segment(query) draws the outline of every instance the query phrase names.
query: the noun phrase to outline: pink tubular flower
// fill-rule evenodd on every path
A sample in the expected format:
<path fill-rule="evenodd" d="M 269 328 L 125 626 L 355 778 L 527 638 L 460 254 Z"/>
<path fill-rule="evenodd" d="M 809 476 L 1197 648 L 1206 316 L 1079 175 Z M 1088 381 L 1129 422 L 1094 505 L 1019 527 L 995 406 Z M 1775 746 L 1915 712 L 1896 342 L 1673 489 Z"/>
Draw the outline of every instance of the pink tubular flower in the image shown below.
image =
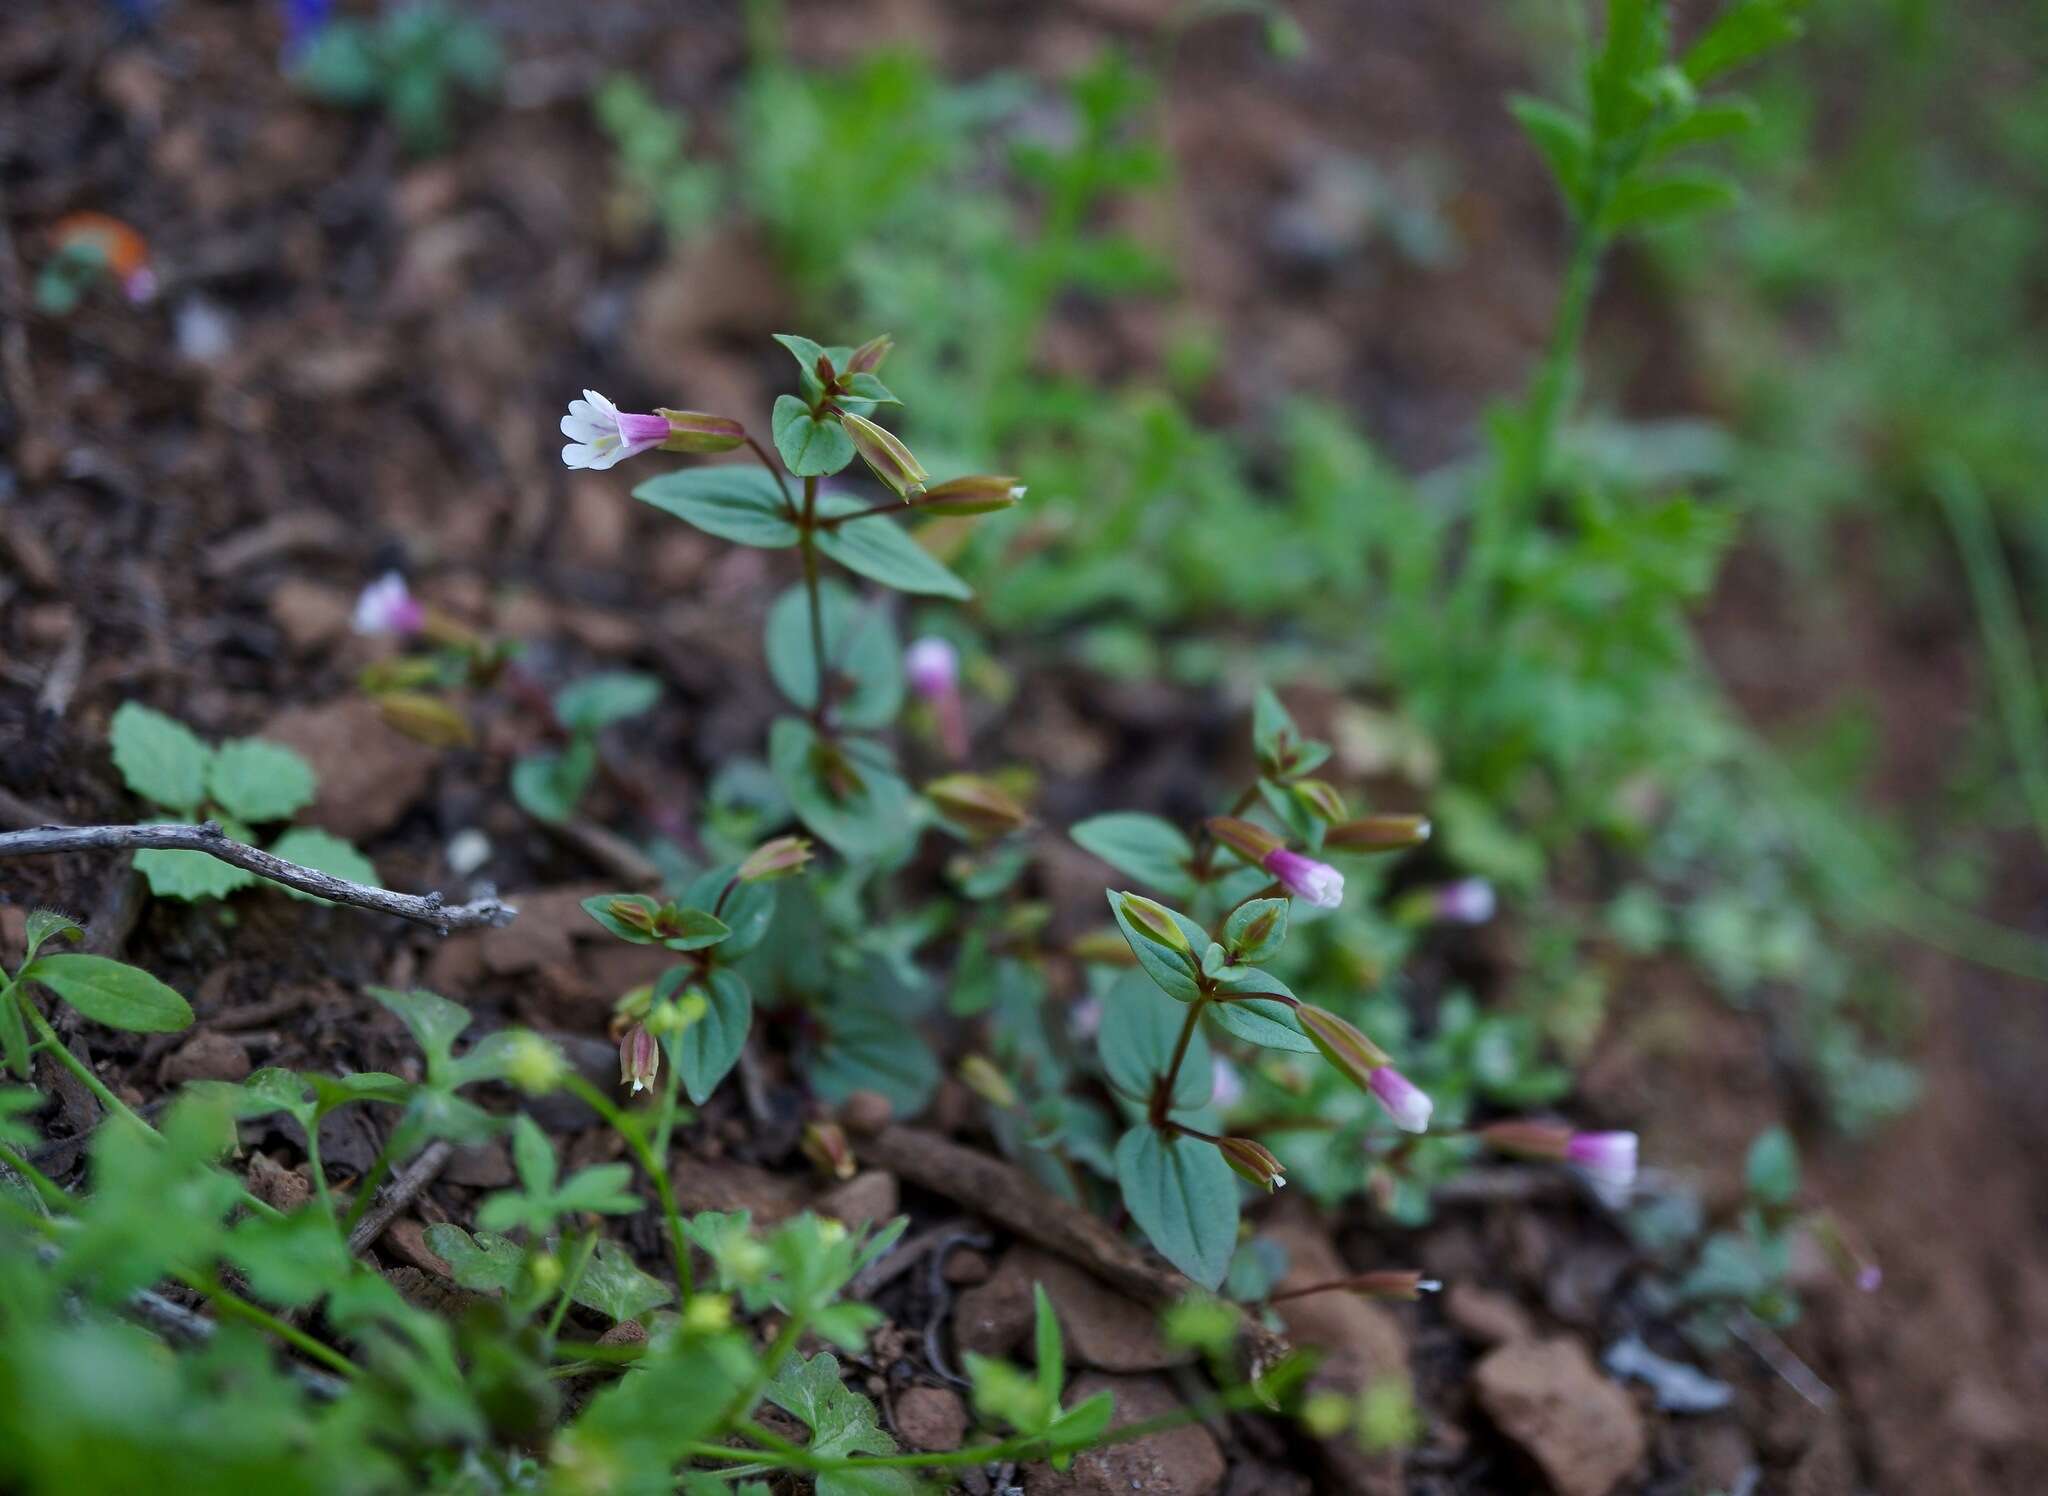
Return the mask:
<path fill-rule="evenodd" d="M 569 469 L 606 470 L 625 459 L 661 445 L 671 434 L 670 422 L 664 416 L 620 411 L 609 399 L 594 390 L 586 389 L 581 400 L 572 400 L 560 424 L 561 433 L 571 439 L 562 449 L 562 459 Z"/>
<path fill-rule="evenodd" d="M 1266 854 L 1260 864 L 1292 894 L 1319 908 L 1332 909 L 1340 906 L 1343 900 L 1344 878 L 1342 873 L 1330 865 L 1283 847 L 1279 847 Z"/>
<path fill-rule="evenodd" d="M 1622 1188 L 1632 1184 L 1637 1170 L 1638 1138 L 1636 1133 L 1628 1131 L 1574 1132 L 1566 1143 L 1565 1160 L 1576 1165 L 1598 1182 Z"/>
<path fill-rule="evenodd" d="M 1383 1066 L 1371 1072 L 1369 1090 L 1385 1109 L 1398 1128 L 1413 1133 L 1426 1132 L 1434 1104 L 1428 1096 L 1392 1066 Z"/>
<path fill-rule="evenodd" d="M 932 708 L 942 744 L 948 756 L 956 761 L 965 759 L 968 752 L 966 721 L 959 689 L 959 662 L 957 650 L 949 641 L 936 636 L 924 636 L 913 642 L 905 652 L 905 670 L 911 690 Z"/>
<path fill-rule="evenodd" d="M 396 571 L 390 571 L 365 587 L 359 596 L 353 613 L 353 628 L 358 635 L 407 637 L 420 632 L 425 622 L 425 607 L 412 596 L 402 575 Z"/>
<path fill-rule="evenodd" d="M 1434 911 L 1438 919 L 1453 923 L 1473 925 L 1484 924 L 1492 918 L 1496 907 L 1496 897 L 1492 884 L 1485 879 L 1476 877 L 1461 880 L 1441 887 L 1435 892 Z"/>

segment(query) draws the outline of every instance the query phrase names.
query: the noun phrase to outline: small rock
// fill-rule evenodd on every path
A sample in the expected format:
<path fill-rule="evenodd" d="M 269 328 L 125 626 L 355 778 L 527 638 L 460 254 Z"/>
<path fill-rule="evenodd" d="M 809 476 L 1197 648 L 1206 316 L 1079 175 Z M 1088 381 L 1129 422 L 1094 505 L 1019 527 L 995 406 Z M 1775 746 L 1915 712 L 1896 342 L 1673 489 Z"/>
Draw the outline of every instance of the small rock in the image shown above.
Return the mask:
<path fill-rule="evenodd" d="M 962 1447 L 968 1427 L 967 1409 L 960 1396 L 949 1388 L 917 1386 L 908 1389 L 896 1398 L 894 1406 L 895 1427 L 900 1438 L 913 1449 L 932 1452 L 952 1451 Z"/>
<path fill-rule="evenodd" d="M 727 1212 L 750 1211 L 755 1228 L 769 1227 L 796 1214 L 804 1206 L 806 1190 L 801 1181 L 736 1161 L 706 1159 L 679 1153 L 670 1166 L 674 1190 L 680 1209 L 688 1216 L 704 1210 Z"/>
<path fill-rule="evenodd" d="M 1453 1283 L 1444 1295 L 1443 1306 L 1446 1319 L 1467 1338 L 1488 1346 L 1497 1346 L 1535 1338 L 1536 1329 L 1528 1314 L 1517 1301 L 1507 1294 L 1462 1281 Z"/>
<path fill-rule="evenodd" d="M 1066 1259 L 1022 1246 L 1007 1254 L 998 1273 L 1015 1272 L 1044 1287 L 1061 1326 L 1067 1353 L 1073 1364 L 1121 1373 L 1159 1370 L 1193 1361 L 1192 1348 L 1170 1346 L 1163 1338 L 1153 1311 L 1121 1295 Z"/>
<path fill-rule="evenodd" d="M 254 1152 L 249 1155 L 246 1179 L 251 1194 L 278 1210 L 287 1214 L 305 1205 L 314 1195 L 313 1185 L 304 1174 L 284 1167 L 265 1153 Z"/>
<path fill-rule="evenodd" d="M 818 1214 L 836 1219 L 851 1227 L 875 1225 L 894 1217 L 899 1212 L 900 1192 L 896 1176 L 885 1170 L 867 1170 L 821 1195 L 814 1206 Z"/>
<path fill-rule="evenodd" d="M 1011 1252 L 988 1281 L 967 1291 L 957 1299 L 954 1311 L 954 1341 L 959 1352 L 998 1356 L 1008 1356 L 1031 1328 L 1036 1313 L 1031 1278 L 1010 1267 L 1018 1252 Z"/>
<path fill-rule="evenodd" d="M 374 701 L 362 696 L 345 696 L 318 706 L 289 710 L 270 720 L 260 735 L 301 752 L 318 776 L 318 794 L 305 819 L 343 838 L 359 844 L 391 828 L 428 789 L 439 756 L 435 751 L 388 726 Z"/>
<path fill-rule="evenodd" d="M 382 1234 L 378 1244 L 404 1263 L 424 1271 L 453 1279 L 453 1267 L 430 1247 L 427 1241 L 423 1223 L 410 1218 L 392 1220 Z"/>
<path fill-rule="evenodd" d="M 598 1337 L 597 1344 L 607 1346 L 642 1344 L 648 1340 L 648 1332 L 638 1320 L 625 1320 L 615 1324 Z"/>
<path fill-rule="evenodd" d="M 164 1058 L 159 1067 L 159 1084 L 167 1088 L 195 1081 L 218 1081 L 232 1084 L 242 1082 L 252 1070 L 250 1056 L 241 1042 L 225 1034 L 205 1030 Z"/>
<path fill-rule="evenodd" d="M 1188 1423 L 1144 1438 L 1080 1453 L 1064 1473 L 1039 1464 L 1024 1472 L 1029 1496 L 1129 1496 L 1133 1493 L 1156 1493 L 1160 1496 L 1211 1496 L 1220 1489 L 1226 1470 L 1224 1457 L 1213 1436 L 1199 1423 Z M 1106 1390 L 1115 1400 L 1110 1429 L 1178 1412 L 1182 1405 L 1169 1383 L 1155 1376 L 1123 1377 L 1088 1372 L 1075 1380 L 1064 1395 L 1064 1406 L 1073 1407 Z"/>
<path fill-rule="evenodd" d="M 1476 1366 L 1473 1379 L 1478 1399 L 1500 1430 L 1533 1458 L 1560 1496 L 1605 1496 L 1643 1460 L 1647 1445 L 1642 1419 L 1635 1405 L 1619 1385 L 1601 1375 L 1584 1346 L 1574 1338 L 1557 1338 L 1509 1345 L 1493 1351 Z"/>
<path fill-rule="evenodd" d="M 457 1149 L 452 1153 L 440 1176 L 446 1182 L 472 1188 L 495 1189 L 509 1187 L 516 1179 L 507 1143 L 502 1139 L 494 1139 L 485 1143 Z"/>
<path fill-rule="evenodd" d="M 943 1277 L 948 1284 L 959 1287 L 969 1287 L 986 1282 L 994 1269 L 986 1255 L 971 1248 L 959 1247 L 948 1253 L 942 1268 Z"/>
<path fill-rule="evenodd" d="M 270 613 L 294 651 L 309 652 L 331 645 L 345 635 L 351 627 L 354 606 L 346 593 L 300 577 L 288 577 L 272 593 L 269 600 Z"/>
<path fill-rule="evenodd" d="M 893 1114 L 892 1104 L 886 1096 L 872 1090 L 858 1090 L 851 1093 L 842 1105 L 840 1111 L 841 1121 L 848 1131 L 856 1136 L 873 1136 L 889 1124 Z"/>

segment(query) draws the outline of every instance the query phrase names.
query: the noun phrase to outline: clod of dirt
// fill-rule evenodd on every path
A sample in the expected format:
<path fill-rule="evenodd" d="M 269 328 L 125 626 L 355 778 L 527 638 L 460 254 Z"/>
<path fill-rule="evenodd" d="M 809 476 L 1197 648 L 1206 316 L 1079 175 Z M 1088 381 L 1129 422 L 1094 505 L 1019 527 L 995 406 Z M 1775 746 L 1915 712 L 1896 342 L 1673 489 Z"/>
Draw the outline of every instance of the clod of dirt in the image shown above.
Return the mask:
<path fill-rule="evenodd" d="M 166 1089 L 196 1081 L 242 1082 L 251 1072 L 251 1058 L 243 1044 L 229 1035 L 208 1031 L 197 1035 L 164 1058 L 159 1068 L 159 1084 Z"/>
<path fill-rule="evenodd" d="M 598 1337 L 597 1344 L 607 1346 L 642 1344 L 648 1341 L 648 1333 L 638 1320 L 625 1320 L 614 1325 Z"/>
<path fill-rule="evenodd" d="M 1467 1282 L 1452 1283 L 1443 1297 L 1444 1316 L 1462 1335 L 1483 1345 L 1498 1346 L 1534 1339 L 1537 1331 L 1528 1314 L 1515 1299 L 1504 1293 L 1483 1288 Z"/>
<path fill-rule="evenodd" d="M 961 1295 L 955 1304 L 953 1317 L 954 1339 L 958 1352 L 1007 1357 L 1030 1330 L 1035 1312 L 1031 1278 L 1012 1263 L 1018 1256 L 1017 1249 L 1006 1255 L 993 1278 Z"/>
<path fill-rule="evenodd" d="M 959 1247 L 947 1254 L 942 1270 L 945 1281 L 953 1286 L 968 1287 L 985 1283 L 994 1271 L 986 1255 L 971 1248 Z"/>
<path fill-rule="evenodd" d="M 1089 1273 L 1062 1258 L 1031 1248 L 1019 1246 L 1006 1255 L 996 1274 L 1016 1273 L 1044 1287 L 1061 1326 L 1068 1357 L 1074 1365 L 1121 1373 L 1160 1370 L 1190 1362 L 1195 1357 L 1192 1349 L 1170 1346 L 1161 1335 L 1154 1312 L 1106 1286 Z"/>
<path fill-rule="evenodd" d="M 907 1389 L 896 1398 L 894 1406 L 895 1429 L 902 1441 L 916 1450 L 935 1452 L 951 1451 L 962 1447 L 968 1427 L 967 1409 L 959 1395 L 948 1388 L 918 1386 Z"/>
<path fill-rule="evenodd" d="M 1584 1346 L 1577 1339 L 1557 1338 L 1509 1345 L 1491 1352 L 1475 1369 L 1473 1380 L 1478 1400 L 1502 1432 L 1535 1460 L 1559 1496 L 1604 1496 L 1643 1460 L 1647 1446 L 1642 1417 L 1623 1388 L 1600 1374 Z"/>
<path fill-rule="evenodd" d="M 1128 1443 L 1084 1452 L 1062 1473 L 1036 1464 L 1023 1471 L 1028 1496 L 1130 1496 L 1134 1493 L 1157 1493 L 1161 1496 L 1214 1496 L 1225 1478 L 1225 1459 L 1213 1436 L 1199 1423 L 1187 1424 Z M 1075 1379 L 1064 1396 L 1064 1406 L 1074 1406 L 1107 1389 L 1114 1398 L 1112 1429 L 1177 1412 L 1182 1404 L 1167 1382 L 1156 1376 L 1124 1377 L 1089 1372 Z"/>
<path fill-rule="evenodd" d="M 878 1224 L 895 1216 L 899 1211 L 900 1191 L 895 1175 L 883 1170 L 868 1170 L 826 1192 L 816 1201 L 815 1209 L 819 1214 L 837 1219 L 850 1227 Z"/>
<path fill-rule="evenodd" d="M 298 750 L 315 769 L 319 792 L 305 819 L 343 838 L 359 844 L 391 828 L 428 788 L 438 757 L 434 750 L 399 733 L 384 721 L 376 705 L 366 697 L 348 696 L 316 706 L 289 710 L 270 720 L 259 735 Z"/>
<path fill-rule="evenodd" d="M 757 1228 L 770 1227 L 804 1209 L 808 1191 L 801 1181 L 732 1160 L 710 1160 L 679 1153 L 670 1169 L 677 1202 L 686 1216 L 710 1209 L 722 1212 L 749 1211 Z"/>
<path fill-rule="evenodd" d="M 294 652 L 308 653 L 331 646 L 349 633 L 352 616 L 352 601 L 344 592 L 303 578 L 291 577 L 281 582 L 269 597 L 269 611 Z"/>
<path fill-rule="evenodd" d="M 402 1263 L 445 1278 L 453 1279 L 453 1267 L 427 1244 L 424 1224 L 409 1217 L 392 1220 L 378 1239 L 379 1248 Z"/>
<path fill-rule="evenodd" d="M 510 1186 L 516 1179 L 507 1143 L 502 1139 L 493 1139 L 485 1143 L 454 1150 L 440 1176 L 447 1182 L 472 1188 L 497 1189 Z"/>
<path fill-rule="evenodd" d="M 313 1187 L 308 1178 L 298 1171 L 286 1168 L 263 1152 L 251 1152 L 245 1178 L 250 1191 L 258 1199 L 287 1214 L 299 1209 L 313 1197 Z"/>
<path fill-rule="evenodd" d="M 893 1107 L 888 1098 L 880 1093 L 869 1090 L 857 1090 L 849 1095 L 840 1110 L 840 1117 L 847 1130 L 856 1136 L 870 1136 L 881 1131 L 893 1118 Z"/>

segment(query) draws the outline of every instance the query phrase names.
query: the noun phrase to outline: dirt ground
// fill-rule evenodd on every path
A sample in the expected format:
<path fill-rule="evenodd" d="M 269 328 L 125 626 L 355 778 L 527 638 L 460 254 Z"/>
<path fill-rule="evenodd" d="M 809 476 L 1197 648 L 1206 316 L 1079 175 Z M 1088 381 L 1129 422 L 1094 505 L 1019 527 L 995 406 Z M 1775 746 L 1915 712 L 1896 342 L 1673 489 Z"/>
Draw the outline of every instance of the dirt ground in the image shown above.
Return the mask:
<path fill-rule="evenodd" d="M 626 65 L 708 120 L 742 65 L 739 22 L 715 8 L 683 27 L 629 3 L 494 6 L 520 65 L 515 102 L 445 157 L 411 164 L 370 124 L 309 106 L 280 79 L 269 11 L 195 0 L 170 6 L 152 35 L 124 35 L 99 6 L 34 4 L 0 15 L 0 304 L 7 413 L 0 481 L 0 820 L 124 821 L 136 814 L 104 751 L 108 717 L 126 699 L 173 711 L 211 738 L 259 731 L 300 746 L 324 776 L 316 820 L 361 842 L 393 887 L 461 890 L 445 849 L 459 830 L 489 836 L 488 877 L 525 911 L 508 931 L 439 941 L 353 913 L 244 894 L 233 915 L 149 901 L 112 863 L 72 858 L 0 867 L 0 942 L 36 902 L 85 916 L 94 949 L 120 952 L 193 995 L 203 1043 L 93 1033 L 92 1059 L 144 1104 L 176 1078 L 255 1064 L 396 1068 L 400 1035 L 358 995 L 363 983 L 428 984 L 496 1021 L 543 1026 L 602 1070 L 609 998 L 639 977 L 634 952 L 599 944 L 575 902 L 621 874 L 608 846 L 540 829 L 503 792 L 509 757 L 547 732 L 531 711 L 498 709 L 474 749 L 435 754 L 389 732 L 352 689 L 376 649 L 347 630 L 355 589 L 401 560 L 436 607 L 529 644 L 525 669 L 545 688 L 602 664 L 655 670 L 670 692 L 611 747 L 636 796 L 601 787 L 591 819 L 619 826 L 688 818 L 709 767 L 758 738 L 775 705 L 752 669 L 772 563 L 630 511 L 616 482 L 563 472 L 552 420 L 585 384 L 713 409 L 762 410 L 793 301 L 738 224 L 674 264 L 602 231 L 606 157 L 582 100 L 591 80 Z M 1876 1296 L 1807 1284 L 1808 1318 L 1786 1339 L 1829 1391 L 1814 1401 L 1741 1348 L 1707 1366 L 1737 1389 L 1730 1412 L 1677 1418 L 1585 1363 L 1631 1325 L 1622 1237 L 1576 1197 L 1457 1205 L 1419 1236 L 1293 1214 L 1277 1220 L 1298 1261 L 1417 1262 L 1460 1286 L 1440 1302 L 1302 1310 L 1296 1333 L 1332 1343 L 1348 1376 L 1407 1362 L 1420 1391 L 1423 1439 L 1402 1468 L 1243 1419 L 1161 1452 L 1147 1490 L 1513 1492 L 1540 1486 L 1528 1449 L 1565 1447 L 1546 1476 L 1566 1492 L 1630 1491 L 1959 1492 L 2048 1490 L 2048 1287 L 2044 1012 L 2037 989 L 1914 949 L 1898 955 L 1925 1008 L 1926 1105 L 1873 1140 L 1847 1145 L 1815 1130 L 1757 1018 L 1727 1011 L 1674 969 L 1650 968 L 1604 1038 L 1583 1101 L 1603 1123 L 1641 1128 L 1646 1158 L 1697 1173 L 1727 1199 L 1748 1137 L 1787 1118 L 1806 1140 L 1814 1191 L 1865 1230 L 1886 1275 Z M 1195 33 L 1177 61 L 1169 125 L 1189 172 L 1175 199 L 1185 298 L 1221 326 L 1231 353 L 1207 414 L 1239 420 L 1270 381 L 1341 400 L 1409 466 L 1455 455 L 1484 399 L 1512 385 L 1546 330 L 1560 233 L 1543 181 L 1497 101 L 1527 77 L 1513 30 L 1475 7 L 1304 5 L 1317 55 L 1285 69 L 1235 23 Z M 1709 619 L 1708 648 L 1741 704 L 1768 720 L 1858 683 L 1886 712 L 1886 780 L 1905 797 L 1972 707 L 1968 610 L 1902 624 L 1869 600 L 1826 632 L 1801 617 L 1765 558 L 1743 556 Z M 1056 75 L 1109 36 L 1139 42 L 1166 7 L 1146 0 L 993 7 L 970 22 L 924 0 L 796 7 L 806 52 L 830 59 L 887 36 L 925 42 L 950 70 L 1012 65 Z M 1327 158 L 1440 161 L 1464 255 L 1428 273 L 1381 249 L 1313 273 L 1265 228 Z M 808 1199 L 787 1077 L 770 1066 L 762 1107 L 722 1093 L 693 1134 L 688 1197 L 770 1213 Z M 152 243 L 164 293 L 142 312 L 103 301 L 62 322 L 18 316 L 55 220 L 86 208 L 120 213 Z M 1606 368 L 1669 367 L 1628 399 L 1659 415 L 1695 409 L 1681 321 L 1623 266 L 1594 323 Z M 998 1346 L 1011 1245 L 998 1233 L 960 1256 L 954 1334 Z M 1103 741 L 1170 738 L 1079 681 L 1056 681 L 1031 702 Z M 891 1329 L 869 1367 L 900 1430 L 933 1400 L 915 1343 Z M 1155 352 L 1162 325 L 1145 312 L 1061 330 L 1100 368 L 1131 367 Z M 1078 1359 L 1138 1406 L 1176 1393 L 1156 1360 L 1115 1345 Z M 504 1161 L 481 1155 L 450 1169 L 420 1206 L 424 1219 L 462 1219 Z M 1994 916 L 2038 924 L 2043 869 L 2014 846 Z M 337 1174 L 367 1166 L 377 1139 L 341 1130 L 325 1149 Z M 59 1083 L 59 1139 L 91 1126 L 93 1101 Z M 393 1229 L 384 1259 L 432 1273 L 416 1235 Z M 911 1190 L 903 1201 L 924 1226 L 955 1208 Z M 574 1152 L 603 1146 L 585 1118 L 560 1118 Z M 884 1306 L 916 1323 L 931 1305 L 899 1296 Z M 281 1134 L 264 1151 L 288 1167 L 302 1156 Z M 1553 1386 L 1586 1390 L 1572 1407 L 1543 1402 Z M 933 1125 L 968 1125 L 943 1095 Z"/>

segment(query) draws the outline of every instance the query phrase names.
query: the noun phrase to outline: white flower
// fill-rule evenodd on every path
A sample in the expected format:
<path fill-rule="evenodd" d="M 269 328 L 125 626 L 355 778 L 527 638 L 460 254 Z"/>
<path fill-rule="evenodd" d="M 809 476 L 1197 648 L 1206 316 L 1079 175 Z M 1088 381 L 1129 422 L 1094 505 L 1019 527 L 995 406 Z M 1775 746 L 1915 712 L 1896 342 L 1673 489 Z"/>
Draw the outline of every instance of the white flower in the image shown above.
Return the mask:
<path fill-rule="evenodd" d="M 1339 907 L 1343 901 L 1344 877 L 1340 871 L 1328 864 L 1281 846 L 1266 855 L 1262 865 L 1293 895 L 1316 907 L 1330 909 Z"/>
<path fill-rule="evenodd" d="M 1390 1065 L 1373 1070 L 1370 1077 L 1370 1091 L 1385 1109 L 1398 1128 L 1413 1133 L 1426 1131 L 1434 1105 L 1427 1095 Z"/>
<path fill-rule="evenodd" d="M 571 469 L 607 470 L 624 459 L 661 445 L 671 434 L 668 420 L 658 415 L 622 412 L 601 393 L 586 388 L 581 400 L 572 400 L 560 424 L 561 433 L 571 439 L 562 451 L 563 462 Z"/>

